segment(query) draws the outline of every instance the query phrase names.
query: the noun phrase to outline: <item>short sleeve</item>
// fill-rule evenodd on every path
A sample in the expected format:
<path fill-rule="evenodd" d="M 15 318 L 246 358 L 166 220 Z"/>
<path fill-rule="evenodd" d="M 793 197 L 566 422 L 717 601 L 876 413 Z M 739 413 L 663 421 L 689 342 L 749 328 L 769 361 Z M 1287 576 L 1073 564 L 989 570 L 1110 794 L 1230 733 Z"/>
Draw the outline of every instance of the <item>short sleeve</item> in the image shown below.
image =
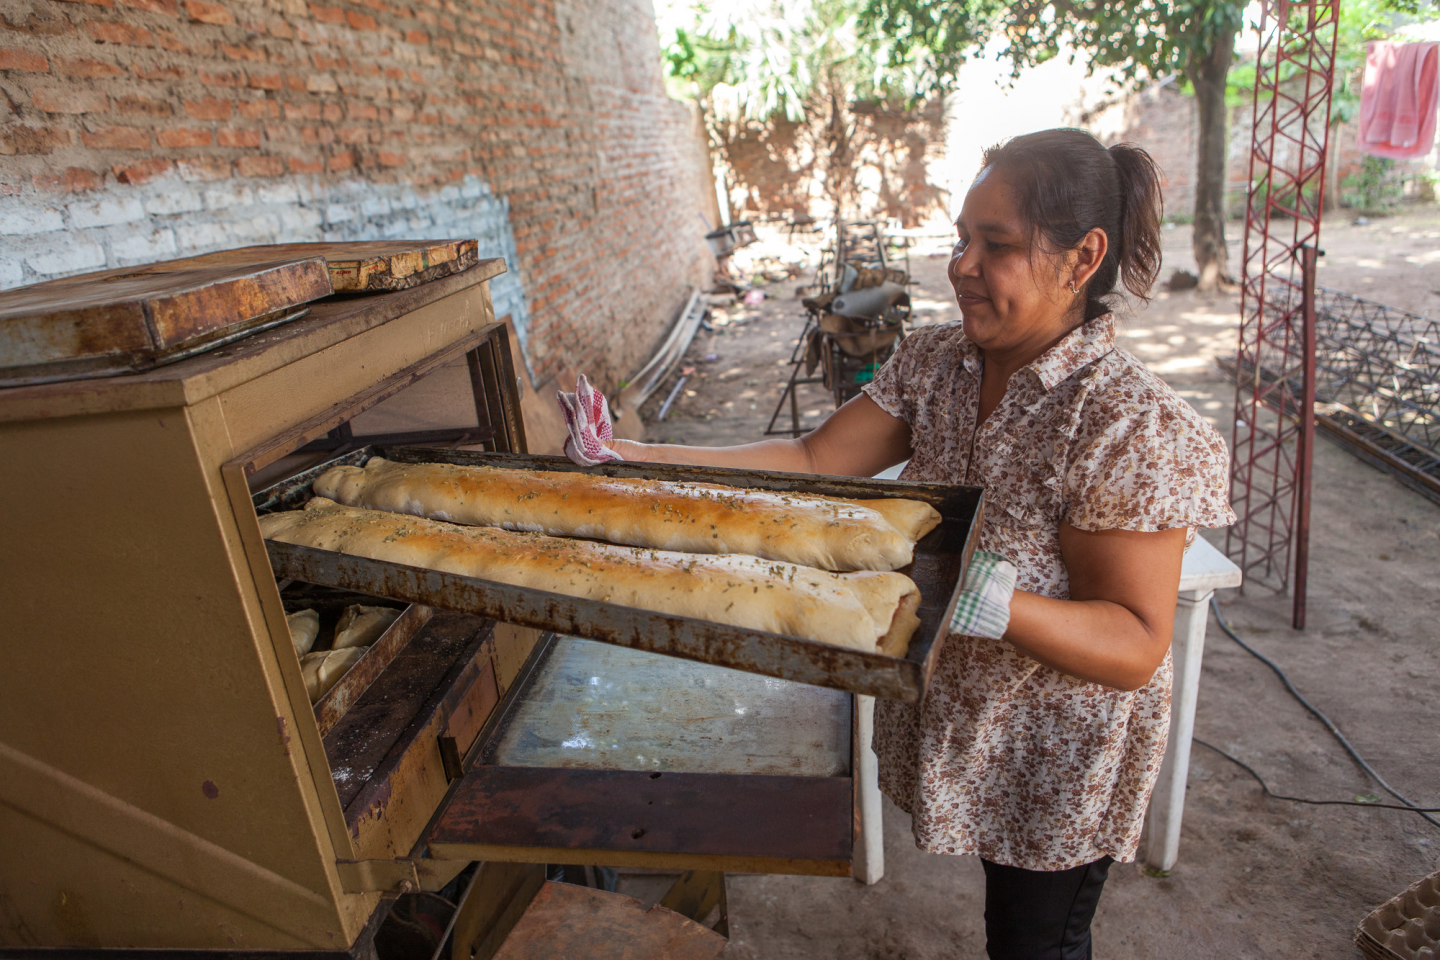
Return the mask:
<path fill-rule="evenodd" d="M 876 373 L 873 380 L 861 388 L 885 413 L 909 423 L 913 423 L 913 397 L 907 396 L 906 387 L 917 384 L 917 367 L 930 357 L 933 344 L 929 343 L 942 328 L 934 327 L 915 332 L 901 341 L 894 354 Z"/>
<path fill-rule="evenodd" d="M 1180 398 L 1151 395 L 1142 406 L 1117 409 L 1101 401 L 1095 408 L 1110 409 L 1112 416 L 1078 444 L 1065 477 L 1066 519 L 1078 529 L 1089 531 L 1112 529 L 1148 532 L 1185 527 L 1223 528 L 1235 521 L 1228 502 L 1228 452 L 1220 435 Z"/>

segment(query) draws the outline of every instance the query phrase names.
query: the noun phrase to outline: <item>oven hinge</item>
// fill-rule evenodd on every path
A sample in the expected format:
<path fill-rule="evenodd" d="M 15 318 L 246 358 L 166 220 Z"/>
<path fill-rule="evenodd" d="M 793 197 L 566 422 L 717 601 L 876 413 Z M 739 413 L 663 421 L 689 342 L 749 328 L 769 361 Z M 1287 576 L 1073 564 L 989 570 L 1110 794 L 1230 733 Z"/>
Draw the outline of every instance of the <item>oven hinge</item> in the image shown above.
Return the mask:
<path fill-rule="evenodd" d="M 354 860 L 337 859 L 336 864 L 343 892 L 356 894 L 377 892 L 393 896 L 415 892 L 421 889 L 415 862 L 408 859 L 392 859 Z"/>

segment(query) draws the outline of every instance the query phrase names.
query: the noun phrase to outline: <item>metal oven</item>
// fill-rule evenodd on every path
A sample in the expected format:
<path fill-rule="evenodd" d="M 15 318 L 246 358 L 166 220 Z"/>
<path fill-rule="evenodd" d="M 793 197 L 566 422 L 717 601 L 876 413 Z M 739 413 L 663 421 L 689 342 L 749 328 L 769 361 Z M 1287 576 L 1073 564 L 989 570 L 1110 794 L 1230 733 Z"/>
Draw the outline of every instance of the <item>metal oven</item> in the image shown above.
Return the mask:
<path fill-rule="evenodd" d="M 406 438 L 489 452 L 429 451 L 423 456 L 500 456 L 527 452 L 510 343 L 491 306 L 488 284 L 504 264 L 488 261 L 410 289 L 314 302 L 308 315 L 212 351 L 133 375 L 0 389 L 0 467 L 5 567 L 0 593 L 7 626 L 0 671 L 0 948 L 185 948 L 237 953 L 301 951 L 343 955 L 363 948 L 395 894 L 442 885 L 473 860 L 848 875 L 857 838 L 853 690 L 914 699 L 921 695 L 978 525 L 975 492 L 955 494 L 935 565 L 929 641 L 887 664 L 813 651 L 746 647 L 746 638 L 720 637 L 700 652 L 682 625 L 616 619 L 614 610 L 543 608 L 542 598 L 492 595 L 472 584 L 421 581 L 393 569 L 383 589 L 370 572 L 343 569 L 262 541 L 256 514 L 303 493 L 316 462 L 358 456 L 397 437 L 358 436 L 365 418 L 403 390 L 465 359 L 475 422 Z M 285 615 L 308 606 L 326 623 L 355 601 L 391 605 L 402 612 L 337 686 L 311 705 Z"/>

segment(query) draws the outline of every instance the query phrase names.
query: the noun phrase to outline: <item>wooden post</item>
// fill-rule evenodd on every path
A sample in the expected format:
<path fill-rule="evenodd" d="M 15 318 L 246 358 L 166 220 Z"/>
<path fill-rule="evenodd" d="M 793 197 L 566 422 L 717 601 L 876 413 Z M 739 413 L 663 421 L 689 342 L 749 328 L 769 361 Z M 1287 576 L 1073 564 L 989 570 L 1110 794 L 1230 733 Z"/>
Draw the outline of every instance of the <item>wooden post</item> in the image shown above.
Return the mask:
<path fill-rule="evenodd" d="M 1296 534 L 1292 626 L 1299 631 L 1305 628 L 1310 524 L 1310 506 L 1313 472 L 1313 450 L 1315 437 L 1316 361 L 1317 340 L 1315 295 L 1318 251 L 1313 245 L 1302 245 L 1299 250 L 1301 260 L 1302 306 L 1301 341 L 1303 353 L 1303 380 L 1297 415 L 1299 422 L 1296 456 L 1297 476 L 1294 519 Z"/>

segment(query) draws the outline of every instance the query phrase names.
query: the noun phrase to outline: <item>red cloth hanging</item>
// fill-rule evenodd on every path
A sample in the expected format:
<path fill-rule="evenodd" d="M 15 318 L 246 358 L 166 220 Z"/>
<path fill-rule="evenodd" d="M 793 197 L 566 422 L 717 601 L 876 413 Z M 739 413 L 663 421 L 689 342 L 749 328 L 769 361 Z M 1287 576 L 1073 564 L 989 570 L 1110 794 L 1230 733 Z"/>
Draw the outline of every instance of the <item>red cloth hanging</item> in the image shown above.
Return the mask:
<path fill-rule="evenodd" d="M 1373 41 L 1368 43 L 1359 121 L 1359 146 L 1362 152 L 1391 159 L 1409 159 L 1429 154 L 1434 144 L 1437 109 L 1440 105 L 1440 42 L 1414 42 Z"/>

